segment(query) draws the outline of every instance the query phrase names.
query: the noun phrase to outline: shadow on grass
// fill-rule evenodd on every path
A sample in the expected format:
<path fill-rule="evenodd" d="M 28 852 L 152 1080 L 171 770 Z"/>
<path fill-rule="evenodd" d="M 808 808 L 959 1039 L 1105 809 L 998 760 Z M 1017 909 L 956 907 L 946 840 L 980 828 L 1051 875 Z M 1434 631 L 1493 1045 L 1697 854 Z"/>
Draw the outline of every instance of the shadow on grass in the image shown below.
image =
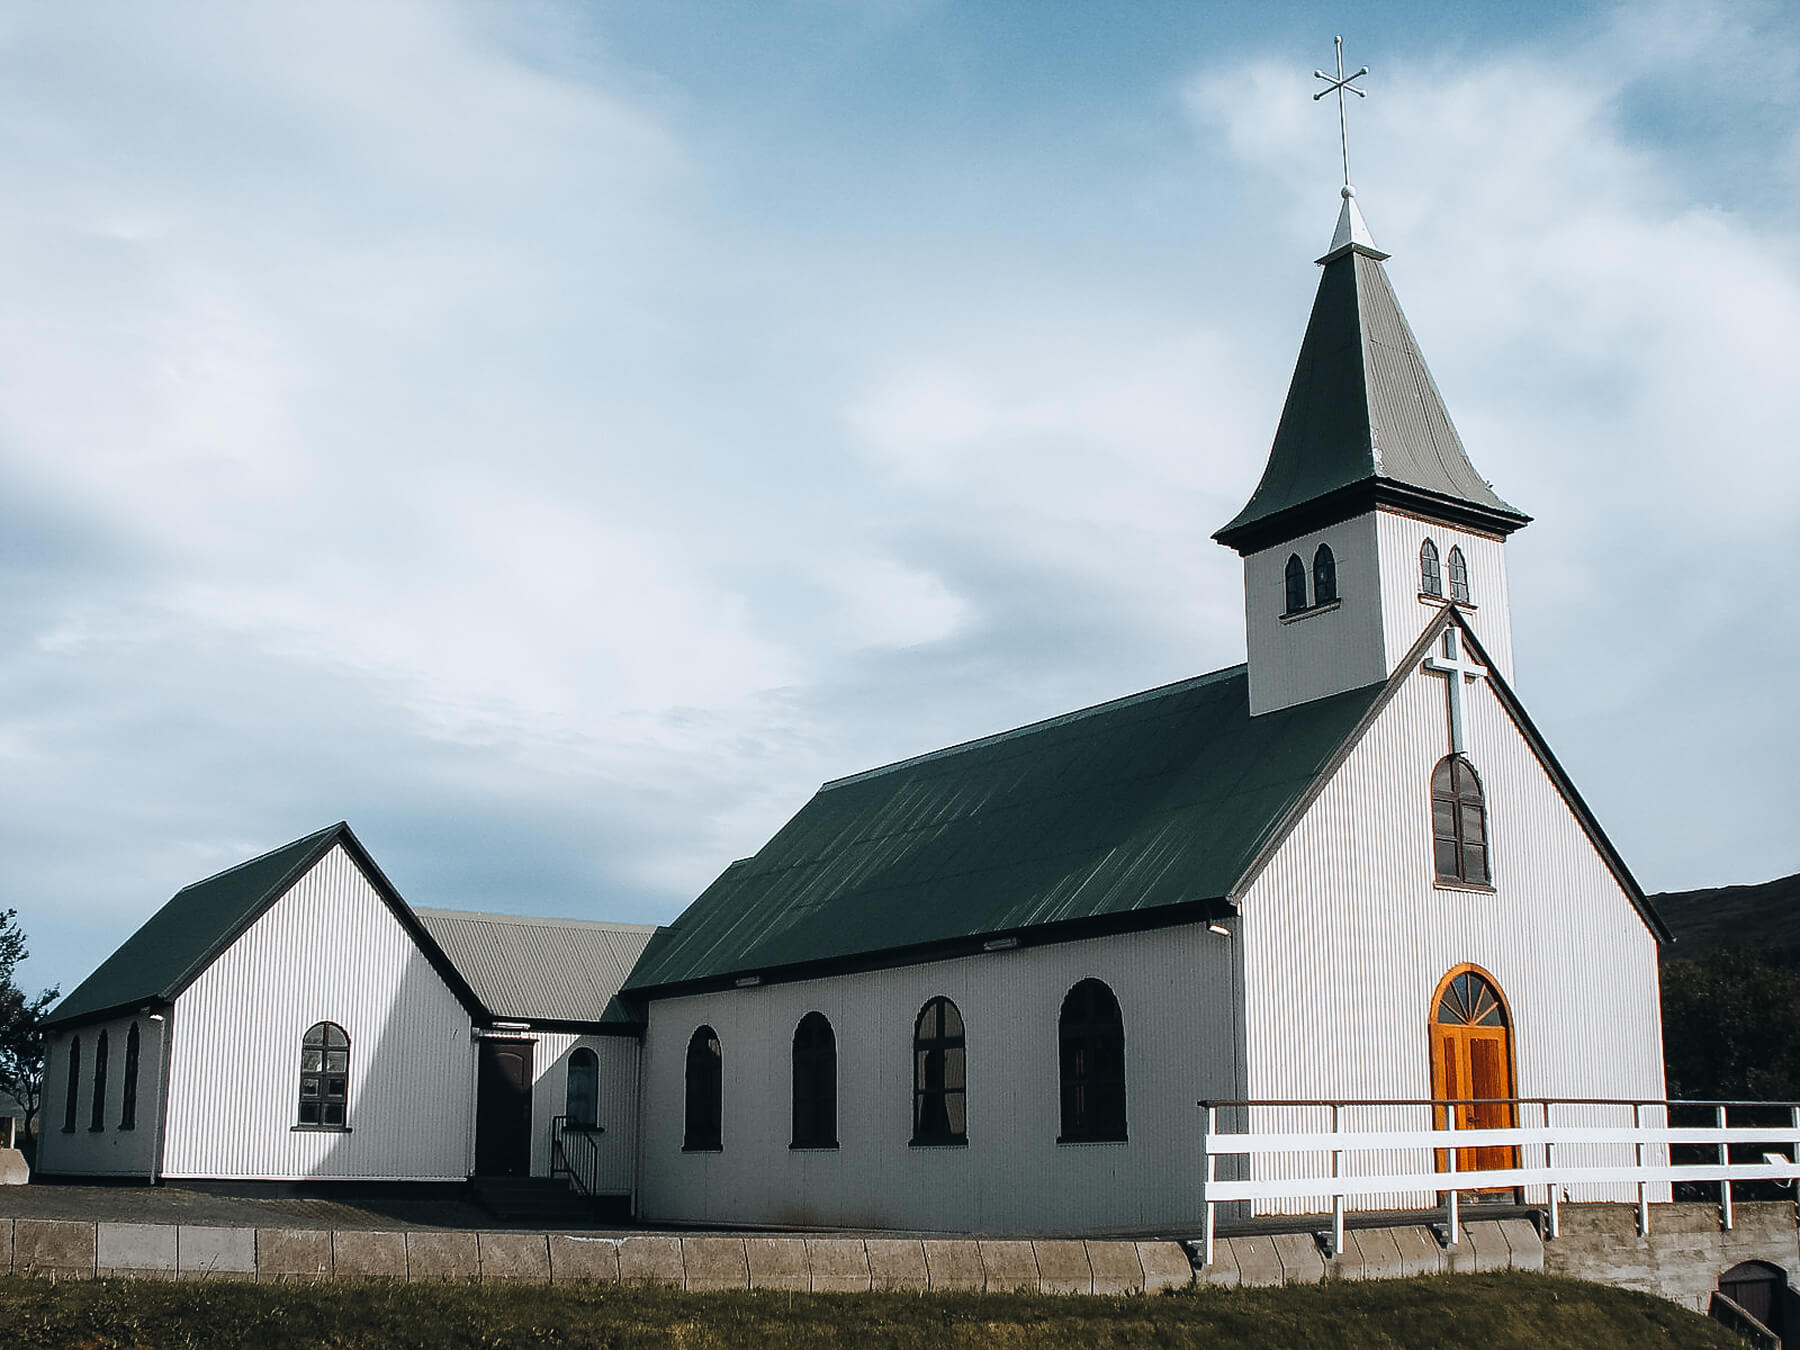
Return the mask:
<path fill-rule="evenodd" d="M 365 1283 L 259 1285 L 219 1282 L 66 1282 L 0 1277 L 0 1325 L 7 1345 L 39 1350 L 192 1347 L 282 1350 L 326 1346 L 434 1350 L 519 1347 L 756 1347 L 851 1347 L 867 1350 L 955 1347 L 1345 1347 L 1431 1350 L 1453 1344 L 1500 1350 L 1571 1346 L 1586 1350 L 1641 1350 L 1646 1347 L 1740 1350 L 1743 1343 L 1715 1323 L 1660 1299 L 1603 1286 L 1516 1272 L 1257 1290 L 1197 1289 L 1159 1296 L 1120 1298 L 991 1294 L 790 1294 L 774 1292 L 691 1294 L 660 1288 L 408 1285 Z"/>

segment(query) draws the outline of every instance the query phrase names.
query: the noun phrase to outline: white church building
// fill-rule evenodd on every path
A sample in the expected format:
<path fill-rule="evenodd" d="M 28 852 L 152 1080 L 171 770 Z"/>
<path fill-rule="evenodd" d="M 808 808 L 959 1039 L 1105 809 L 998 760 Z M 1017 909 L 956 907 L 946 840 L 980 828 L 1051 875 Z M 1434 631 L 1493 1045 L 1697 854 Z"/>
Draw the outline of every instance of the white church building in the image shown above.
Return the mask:
<path fill-rule="evenodd" d="M 53 1018 L 40 1171 L 164 1180 L 446 1180 L 552 1171 L 579 1133 L 595 1187 L 661 1223 L 999 1232 L 1193 1231 L 1205 1197 L 1200 1103 L 1663 1097 L 1657 946 L 1668 934 L 1514 694 L 1505 540 L 1527 522 L 1470 464 L 1348 191 L 1264 474 L 1249 504 L 1214 537 L 1244 557 L 1247 663 L 827 783 L 756 855 L 734 863 L 669 927 L 658 929 L 410 909 L 342 824 L 184 889 L 62 1003 Z M 1507 1124 L 1510 1106 L 1458 1106 L 1462 1124 Z"/>

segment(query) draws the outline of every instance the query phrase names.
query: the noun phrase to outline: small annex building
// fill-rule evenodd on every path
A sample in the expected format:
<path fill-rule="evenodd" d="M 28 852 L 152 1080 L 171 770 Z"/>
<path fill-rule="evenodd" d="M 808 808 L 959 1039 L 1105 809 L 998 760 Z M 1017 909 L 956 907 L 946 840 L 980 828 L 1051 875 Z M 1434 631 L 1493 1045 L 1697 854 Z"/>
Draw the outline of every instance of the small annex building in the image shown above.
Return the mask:
<path fill-rule="evenodd" d="M 596 1177 L 609 1194 L 629 1194 L 638 1038 L 614 996 L 654 930 L 650 927 L 409 908 L 346 825 L 339 823 L 179 891 L 55 1009 L 50 1025 L 39 1168 L 45 1175 L 212 1181 L 462 1181 L 473 1175 L 548 1176 L 555 1119 L 572 1114 L 592 1131 L 603 1158 Z M 601 1101 L 618 1114 L 596 1121 Z"/>
<path fill-rule="evenodd" d="M 342 824 L 179 893 L 56 1011 L 42 1165 L 51 1172 L 176 1178 L 455 1179 L 509 1165 L 545 1172 L 559 1114 L 599 1121 L 613 1181 L 644 1219 L 671 1224 L 820 1226 L 990 1233 L 1192 1231 L 1204 1203 L 1200 1103 L 1664 1097 L 1656 958 L 1666 930 L 1514 692 L 1505 543 L 1527 521 L 1470 463 L 1348 188 L 1263 478 L 1245 508 L 1214 536 L 1244 558 L 1246 663 L 827 783 L 755 855 L 734 863 L 666 929 L 409 910 Z M 1428 1196 L 1369 1196 L 1367 1207 L 1414 1208 Z M 1463 1124 L 1506 1123 L 1473 1105 Z"/>

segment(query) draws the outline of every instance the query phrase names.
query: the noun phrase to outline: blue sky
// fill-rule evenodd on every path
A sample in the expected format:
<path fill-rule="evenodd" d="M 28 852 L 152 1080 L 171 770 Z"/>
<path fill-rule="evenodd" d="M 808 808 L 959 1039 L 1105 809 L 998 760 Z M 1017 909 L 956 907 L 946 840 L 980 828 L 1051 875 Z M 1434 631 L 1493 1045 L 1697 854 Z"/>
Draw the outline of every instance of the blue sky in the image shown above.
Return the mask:
<path fill-rule="evenodd" d="M 1338 31 L 1372 94 L 1352 107 L 1352 176 L 1388 269 L 1478 468 L 1537 521 L 1509 544 L 1519 692 L 1647 889 L 1757 881 L 1800 869 L 1790 814 L 1800 489 L 1792 334 L 1800 327 L 1800 21 L 1782 4 L 1282 7 L 893 3 L 376 5 L 0 5 L 0 907 L 17 907 L 36 953 L 23 978 L 70 987 L 181 884 L 344 817 L 416 904 L 666 921 L 731 859 L 752 852 L 826 778 L 1241 660 L 1239 563 L 1207 538 L 1246 499 L 1263 465 L 1337 207 L 1336 110 L 1310 98 Z"/>

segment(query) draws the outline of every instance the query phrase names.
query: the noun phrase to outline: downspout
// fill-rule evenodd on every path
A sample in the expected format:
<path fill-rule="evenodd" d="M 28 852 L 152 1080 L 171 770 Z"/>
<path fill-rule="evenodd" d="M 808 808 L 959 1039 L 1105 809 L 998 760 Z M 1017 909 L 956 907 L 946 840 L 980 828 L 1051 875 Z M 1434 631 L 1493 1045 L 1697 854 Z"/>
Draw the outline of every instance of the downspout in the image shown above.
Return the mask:
<path fill-rule="evenodd" d="M 638 1050 L 634 1070 L 633 1164 L 630 1206 L 630 1217 L 636 1221 L 640 1216 L 639 1208 L 643 1163 L 645 1102 L 643 1094 L 644 1058 L 646 1053 L 649 1009 L 645 1008 L 645 1030 L 636 1039 Z"/>

